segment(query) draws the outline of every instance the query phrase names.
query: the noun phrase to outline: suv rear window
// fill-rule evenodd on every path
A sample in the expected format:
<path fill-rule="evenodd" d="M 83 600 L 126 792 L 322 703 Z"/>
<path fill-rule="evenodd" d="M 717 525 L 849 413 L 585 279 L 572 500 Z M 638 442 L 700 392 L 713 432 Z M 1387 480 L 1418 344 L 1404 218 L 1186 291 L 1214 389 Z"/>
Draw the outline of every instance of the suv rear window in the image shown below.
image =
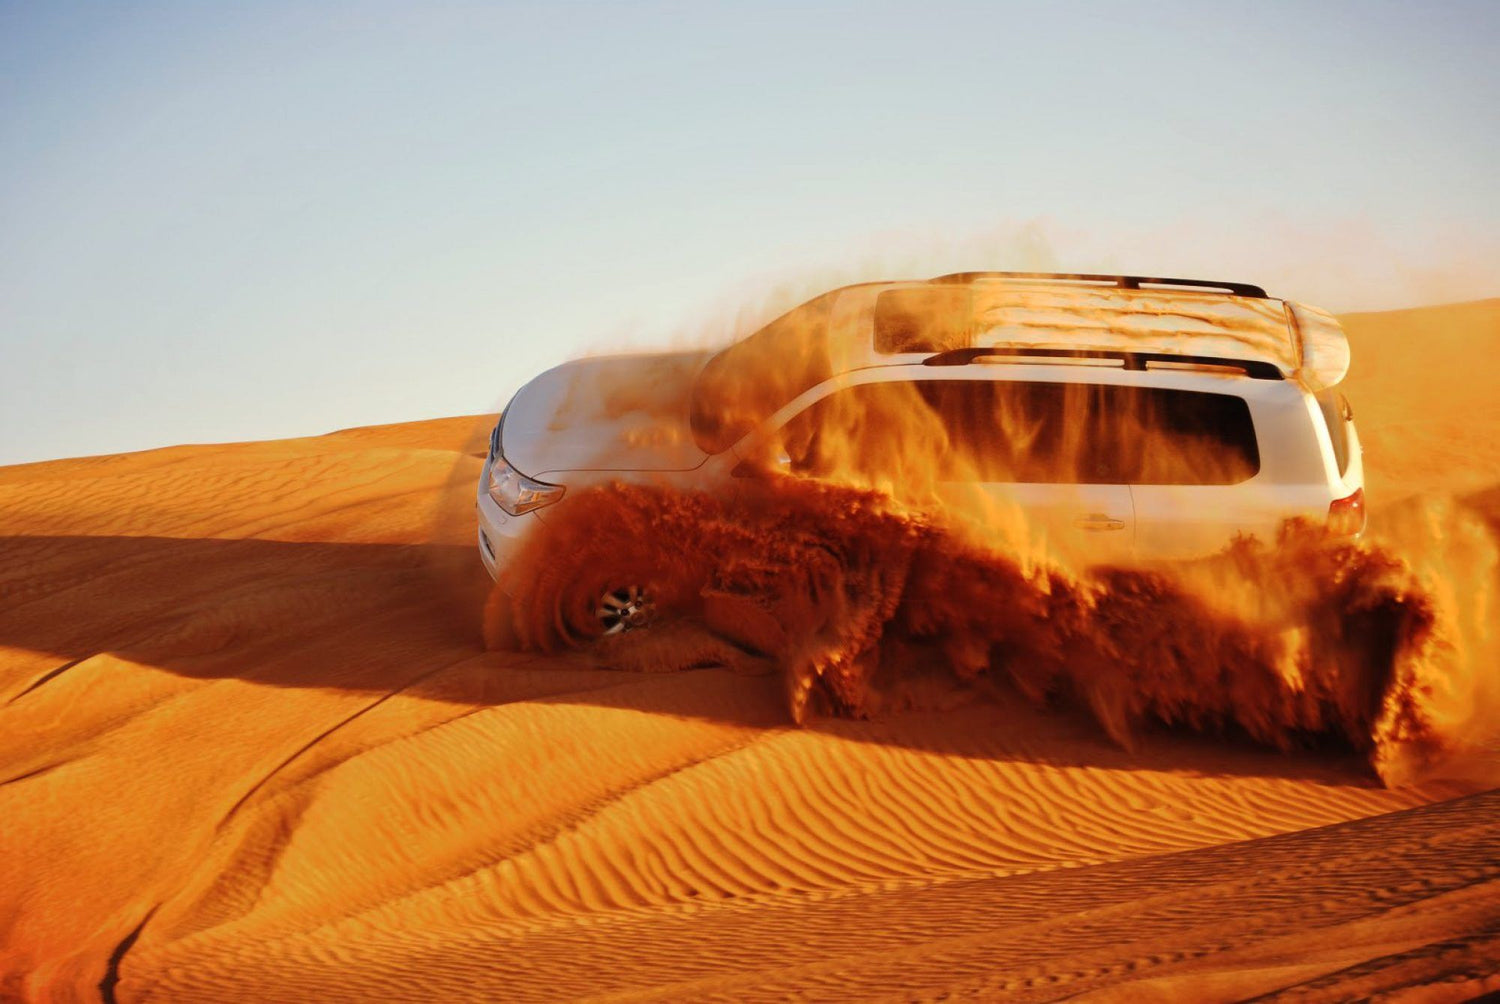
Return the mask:
<path fill-rule="evenodd" d="M 1233 395 L 1158 388 L 1098 384 L 957 380 L 859 384 L 823 398 L 791 421 L 783 431 L 783 447 L 794 471 L 815 475 L 844 471 L 875 477 L 900 478 L 915 465 L 936 471 L 940 480 L 1043 483 L 1235 485 L 1257 474 L 1261 459 L 1247 402 Z"/>

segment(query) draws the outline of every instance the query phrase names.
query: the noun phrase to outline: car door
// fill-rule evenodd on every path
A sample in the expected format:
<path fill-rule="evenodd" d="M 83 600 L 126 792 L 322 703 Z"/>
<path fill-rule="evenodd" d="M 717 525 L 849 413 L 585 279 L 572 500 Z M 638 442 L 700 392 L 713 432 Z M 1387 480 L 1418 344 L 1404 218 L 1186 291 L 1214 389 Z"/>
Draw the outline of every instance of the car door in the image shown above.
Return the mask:
<path fill-rule="evenodd" d="M 1223 550 L 1239 535 L 1253 536 L 1263 541 L 1274 541 L 1285 514 L 1267 505 L 1262 494 L 1237 485 L 1180 485 L 1142 484 L 1131 487 L 1137 522 L 1136 536 L 1139 556 L 1145 560 L 1180 560 L 1204 557 Z"/>
<path fill-rule="evenodd" d="M 983 521 L 993 528 L 998 537 L 1062 560 L 1074 568 L 1125 563 L 1133 556 L 1136 530 L 1134 506 L 1130 486 L 1115 484 L 1066 484 L 987 481 L 968 486 L 954 484 L 945 486 L 945 502 L 955 512 L 975 511 L 972 492 L 983 493 Z"/>
<path fill-rule="evenodd" d="M 1137 555 L 1143 560 L 1191 559 L 1221 551 L 1239 534 L 1273 541 L 1284 517 L 1297 513 L 1297 494 L 1272 490 L 1264 473 L 1256 424 L 1247 401 L 1237 394 L 1165 388 L 1141 388 L 1140 394 L 1149 395 L 1151 407 L 1143 411 L 1150 421 L 1141 431 L 1150 445 L 1130 479 L 1136 519 Z"/>

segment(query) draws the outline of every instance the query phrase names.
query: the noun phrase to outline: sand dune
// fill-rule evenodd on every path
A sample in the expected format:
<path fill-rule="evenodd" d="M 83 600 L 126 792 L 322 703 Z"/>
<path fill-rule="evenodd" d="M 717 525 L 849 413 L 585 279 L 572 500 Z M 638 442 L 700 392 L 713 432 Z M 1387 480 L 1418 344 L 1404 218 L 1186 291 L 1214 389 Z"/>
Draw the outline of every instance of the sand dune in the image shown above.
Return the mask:
<path fill-rule="evenodd" d="M 1423 1000 L 1460 1000 L 1500 987 L 1500 792 L 1459 779 L 1385 788 L 1362 756 L 1330 747 L 1283 754 L 1237 739 L 1149 729 L 1126 752 L 1082 710 L 1037 710 L 1005 693 L 932 696 L 919 712 L 791 726 L 779 679 L 715 669 L 653 674 L 619 672 L 588 656 L 486 653 L 477 618 L 487 584 L 472 548 L 471 492 L 490 417 L 352 430 L 304 440 L 179 448 L 0 469 L 0 1000 L 693 999 L 1053 999 L 1078 995 L 1141 1000 L 1234 999 L 1261 994 L 1327 1001 L 1392 992 Z M 1500 300 L 1349 318 L 1356 362 L 1348 388 L 1367 445 L 1376 520 L 1404 497 L 1458 495 L 1500 525 L 1500 411 L 1494 403 Z"/>
<path fill-rule="evenodd" d="M 1342 319 L 1351 340 L 1353 356 L 1347 387 L 1364 443 L 1369 485 L 1374 495 L 1389 502 L 1416 492 L 1472 493 L 1495 487 L 1500 477 L 1500 406 L 1494 398 L 1495 354 L 1500 345 L 1500 298 L 1417 310 L 1347 315 Z M 1487 510 L 1493 517 L 1500 509 L 1490 505 Z"/>

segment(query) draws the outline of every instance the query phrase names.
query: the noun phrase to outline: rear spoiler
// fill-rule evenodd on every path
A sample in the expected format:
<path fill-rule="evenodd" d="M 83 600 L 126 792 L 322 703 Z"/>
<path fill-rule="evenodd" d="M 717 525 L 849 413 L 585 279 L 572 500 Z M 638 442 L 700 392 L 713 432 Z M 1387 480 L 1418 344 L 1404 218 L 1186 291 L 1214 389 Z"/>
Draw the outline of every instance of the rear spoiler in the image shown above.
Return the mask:
<path fill-rule="evenodd" d="M 1347 375 L 1350 363 L 1350 348 L 1347 337 L 1336 317 L 1327 311 L 1305 304 L 1286 301 L 1288 320 L 1298 352 L 1297 378 L 1310 390 L 1317 392 L 1336 385 Z"/>

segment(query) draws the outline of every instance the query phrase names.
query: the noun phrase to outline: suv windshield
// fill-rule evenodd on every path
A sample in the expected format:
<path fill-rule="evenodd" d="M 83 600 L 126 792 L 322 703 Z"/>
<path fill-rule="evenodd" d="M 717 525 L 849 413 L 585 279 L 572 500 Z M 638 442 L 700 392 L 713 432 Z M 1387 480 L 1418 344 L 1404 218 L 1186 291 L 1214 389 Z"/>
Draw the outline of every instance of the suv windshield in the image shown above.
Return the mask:
<path fill-rule="evenodd" d="M 819 477 L 845 473 L 872 479 L 901 478 L 918 469 L 943 481 L 1117 484 L 1234 484 L 1255 476 L 1261 464 L 1250 410 L 1242 398 L 1225 394 L 1120 385 L 972 380 L 930 380 L 859 385 L 834 392 L 798 415 L 782 431 L 782 447 L 793 471 Z"/>
<path fill-rule="evenodd" d="M 828 339 L 828 324 L 833 302 L 841 291 L 835 289 L 783 315 L 754 334 L 717 353 L 705 365 L 695 381 L 690 408 L 691 427 L 698 446 L 708 454 L 723 452 L 789 401 L 832 376 Z"/>

